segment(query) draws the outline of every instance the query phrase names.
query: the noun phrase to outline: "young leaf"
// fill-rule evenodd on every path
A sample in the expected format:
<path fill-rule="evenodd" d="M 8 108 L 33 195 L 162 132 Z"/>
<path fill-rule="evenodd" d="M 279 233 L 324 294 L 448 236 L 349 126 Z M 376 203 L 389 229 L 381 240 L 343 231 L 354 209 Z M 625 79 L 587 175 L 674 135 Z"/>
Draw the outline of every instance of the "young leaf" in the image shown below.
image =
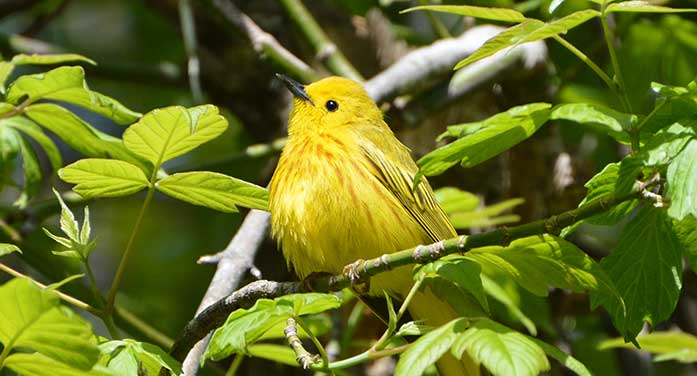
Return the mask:
<path fill-rule="evenodd" d="M 657 354 L 656 361 L 675 360 L 685 363 L 692 363 L 697 362 L 697 338 L 693 335 L 676 331 L 665 331 L 663 332 L 655 332 L 638 336 L 635 341 L 640 345 L 641 350 Z M 632 344 L 625 342 L 623 338 L 607 339 L 601 343 L 598 348 L 602 350 L 614 348 L 626 348 L 636 350 L 636 347 Z"/>
<path fill-rule="evenodd" d="M 441 12 L 495 21 L 512 22 L 521 22 L 526 19 L 524 15 L 514 9 L 502 8 L 495 8 L 461 5 L 424 5 L 410 8 L 401 11 L 400 13 L 404 13 L 421 10 Z"/>
<path fill-rule="evenodd" d="M 157 182 L 157 189 L 168 195 L 183 201 L 225 212 L 237 212 L 237 205 L 260 210 L 268 210 L 268 191 L 264 188 L 223 174 L 205 171 L 193 171 L 195 172 L 176 173 Z"/>
<path fill-rule="evenodd" d="M 598 305 L 600 300 L 605 300 L 604 306 L 611 315 L 616 328 L 628 340 L 633 340 L 643 327 L 644 320 L 654 325 L 670 317 L 676 305 L 680 294 L 682 270 L 682 256 L 680 246 L 669 220 L 664 210 L 644 206 L 627 224 L 620 235 L 619 243 L 612 253 L 600 262 L 613 280 L 626 305 L 626 317 L 623 309 L 617 305 L 615 300 L 608 298 L 606 291 L 591 291 L 591 301 L 593 305 Z"/>
<path fill-rule="evenodd" d="M 395 376 L 421 376 L 426 369 L 431 365 L 437 362 L 450 348 L 455 341 L 459 334 L 463 332 L 469 323 L 468 320 L 460 318 L 452 321 L 438 328 L 434 329 L 417 340 L 401 355 L 397 364 L 395 371 Z"/>
<path fill-rule="evenodd" d="M 95 61 L 84 56 L 77 54 L 68 53 L 66 54 L 34 54 L 30 55 L 24 54 L 20 54 L 13 56 L 11 63 L 18 65 L 26 65 L 30 64 L 41 65 L 48 65 L 71 62 L 86 62 L 92 65 L 97 65 Z"/>
<path fill-rule="evenodd" d="M 528 375 L 533 376 L 550 369 L 550 365 L 543 350 L 527 337 L 520 333 L 488 319 L 480 319 L 469 326 L 453 343 L 451 351 L 456 358 L 460 358 L 465 351 L 473 358 L 475 362 L 483 364 L 493 375 Z"/>
<path fill-rule="evenodd" d="M 630 1 L 624 1 L 608 5 L 605 12 L 634 12 L 657 13 L 674 13 L 697 12 L 697 9 L 687 8 L 672 8 L 653 4 L 647 1 L 634 0 Z"/>
<path fill-rule="evenodd" d="M 149 375 L 158 375 L 163 367 L 167 369 L 173 374 L 176 375 L 182 374 L 181 365 L 173 358 L 159 347 L 148 343 L 136 341 L 132 339 L 126 339 L 122 340 L 115 340 L 103 343 L 98 346 L 102 352 L 110 355 L 109 359 L 103 363 L 109 369 L 115 371 L 119 375 L 137 375 L 140 367 Z"/>
<path fill-rule="evenodd" d="M 178 106 L 157 109 L 148 113 L 141 119 L 126 130 L 123 136 L 124 143 L 129 150 L 151 162 L 154 166 L 159 166 L 169 160 L 183 154 L 220 135 L 227 127 L 227 121 L 218 112 L 217 106 L 206 105 L 188 109 Z"/>
<path fill-rule="evenodd" d="M 49 369 L 51 376 L 116 376 L 107 370 L 99 366 L 87 370 L 75 368 L 38 353 L 26 354 L 28 353 L 16 353 L 10 355 L 5 361 L 6 367 L 23 376 L 46 376 Z"/>
<path fill-rule="evenodd" d="M 43 148 L 50 162 L 53 169 L 57 171 L 62 166 L 63 161 L 59 151 L 56 145 L 50 137 L 48 137 L 38 125 L 29 119 L 21 116 L 16 116 L 9 118 L 0 120 L 0 126 L 6 126 L 11 127 L 20 131 L 33 139 Z"/>
<path fill-rule="evenodd" d="M 637 121 L 636 115 L 630 115 L 613 110 L 609 108 L 598 105 L 583 103 L 568 103 L 555 106 L 550 115 L 550 120 L 557 120 L 561 119 L 575 122 L 589 126 L 611 136 L 621 143 L 630 144 L 630 138 L 627 132 Z"/>
<path fill-rule="evenodd" d="M 587 21 L 600 15 L 600 12 L 592 9 L 587 9 L 576 12 L 554 21 L 547 23 L 534 19 L 525 19 L 519 24 L 507 29 L 484 43 L 484 45 L 468 57 L 457 64 L 454 69 L 459 69 L 467 65 L 492 55 L 499 51 L 522 43 L 531 42 L 552 37 L 574 28 Z"/>
<path fill-rule="evenodd" d="M 42 99 L 51 99 L 74 104 L 108 117 L 120 124 L 127 124 L 134 121 L 141 115 L 128 109 L 114 99 L 98 93 L 90 91 L 84 80 L 84 69 L 80 67 L 60 67 L 47 72 L 22 76 L 11 84 L 7 96 L 7 101 L 16 105 L 21 99 L 26 98 L 32 102 Z"/>
<path fill-rule="evenodd" d="M 79 225 L 74 216 L 74 215 L 67 205 L 66 205 L 61 196 L 54 187 L 53 192 L 59 202 L 61 207 L 60 226 L 61 230 L 73 241 L 79 241 Z"/>
<path fill-rule="evenodd" d="M 667 190 L 671 200 L 671 204 L 668 210 L 668 214 L 672 217 L 679 220 L 690 214 L 697 217 L 697 175 L 697 139 L 692 139 L 682 150 L 668 166 L 667 175 Z"/>
<path fill-rule="evenodd" d="M 148 179 L 140 168 L 127 162 L 116 160 L 87 158 L 80 160 L 59 170 L 58 174 L 60 178 L 69 183 L 78 184 L 72 189 L 85 198 L 112 197 L 118 197 L 136 193 L 149 185 Z"/>
<path fill-rule="evenodd" d="M 515 107 L 508 110 L 506 115 L 496 115 L 486 120 L 487 126 L 478 132 L 459 139 L 449 144 L 439 148 L 423 156 L 418 162 L 420 166 L 420 174 L 431 176 L 440 174 L 459 162 L 464 167 L 472 167 L 508 149 L 534 134 L 548 119 L 551 105 L 546 103 L 534 103 L 524 106 Z"/>
<path fill-rule="evenodd" d="M 0 307 L 0 342 L 7 348 L 11 349 L 17 347 L 28 348 L 69 366 L 83 370 L 89 370 L 96 363 L 99 352 L 89 324 L 70 310 L 64 307 L 60 306 L 58 297 L 54 292 L 40 288 L 33 282 L 25 278 L 16 278 L 0 287 L 0 299 L 3 303 Z M 6 360 L 8 367 L 13 368 L 9 365 L 11 356 Z"/>
<path fill-rule="evenodd" d="M 49 103 L 42 103 L 29 106 L 24 112 L 32 119 L 55 134 L 72 148 L 85 156 L 103 158 L 109 157 L 119 159 L 144 167 L 144 163 L 126 150 L 121 140 L 101 132 L 90 125 L 66 109 L 55 104 Z"/>
<path fill-rule="evenodd" d="M 22 252 L 20 248 L 13 244 L 5 243 L 0 243 L 0 256 L 2 256 L 15 252 L 17 252 L 21 254 Z"/>

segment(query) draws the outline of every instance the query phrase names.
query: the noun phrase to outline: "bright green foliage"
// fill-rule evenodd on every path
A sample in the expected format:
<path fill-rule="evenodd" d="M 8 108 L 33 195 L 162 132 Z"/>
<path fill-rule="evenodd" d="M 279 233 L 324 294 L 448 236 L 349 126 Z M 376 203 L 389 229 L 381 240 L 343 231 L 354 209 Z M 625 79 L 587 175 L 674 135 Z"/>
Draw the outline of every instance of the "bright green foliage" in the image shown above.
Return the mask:
<path fill-rule="evenodd" d="M 263 343 L 249 345 L 247 348 L 249 356 L 267 359 L 279 363 L 291 366 L 297 367 L 298 365 L 294 351 L 288 346 L 279 345 Z"/>
<path fill-rule="evenodd" d="M 287 295 L 273 300 L 265 299 L 259 299 L 251 309 L 238 309 L 231 314 L 223 325 L 214 332 L 204 357 L 208 359 L 216 360 L 223 359 L 234 353 L 248 354 L 247 347 L 257 341 L 269 330 L 284 322 L 290 317 L 296 317 L 318 313 L 339 307 L 341 303 L 340 298 L 330 294 L 309 293 Z"/>
<path fill-rule="evenodd" d="M 693 335 L 676 331 L 665 331 L 663 332 L 655 332 L 638 336 L 636 340 L 642 350 L 657 354 L 654 360 L 659 361 L 675 360 L 685 363 L 692 363 L 697 362 L 697 338 Z M 621 348 L 626 348 L 636 350 L 636 347 L 632 344 L 627 343 L 621 338 L 604 340 L 600 345 L 600 349 Z"/>
<path fill-rule="evenodd" d="M 488 20 L 510 22 L 520 22 L 525 20 L 525 16 L 516 10 L 505 8 L 496 8 L 461 5 L 427 5 L 414 7 L 401 11 L 401 13 L 405 13 L 420 10 L 440 12 L 454 14 Z"/>
<path fill-rule="evenodd" d="M 169 160 L 183 154 L 220 135 L 227 127 L 227 121 L 219 113 L 217 107 L 210 105 L 206 105 L 188 109 L 178 106 L 164 108 L 151 111 L 135 124 L 129 127 L 123 135 L 123 142 L 129 150 L 158 167 Z"/>
<path fill-rule="evenodd" d="M 682 122 L 676 122 L 671 125 L 656 132 L 646 143 L 642 151 L 642 155 L 645 165 L 650 166 L 659 166 L 666 165 L 673 161 L 681 152 L 689 142 L 697 137 L 697 133 L 694 126 L 696 125 L 694 120 L 690 121 L 683 120 Z"/>
<path fill-rule="evenodd" d="M 675 13 L 696 12 L 697 9 L 685 8 L 673 8 L 657 5 L 647 1 L 633 0 L 635 1 L 625 1 L 609 4 L 606 9 L 606 12 L 618 12 L 651 13 Z"/>
<path fill-rule="evenodd" d="M 420 376 L 429 366 L 433 364 L 445 354 L 450 348 L 458 337 L 465 329 L 469 324 L 468 319 L 457 319 L 429 332 L 421 337 L 406 351 L 401 355 L 395 371 L 395 376 Z"/>
<path fill-rule="evenodd" d="M 29 119 L 24 117 L 17 116 L 5 119 L 0 119 L 0 126 L 7 126 L 18 130 L 28 136 L 40 145 L 46 154 L 54 170 L 58 170 L 62 165 L 63 161 L 59 151 L 52 139 L 48 137 L 38 125 Z"/>
<path fill-rule="evenodd" d="M 534 134 L 548 119 L 551 105 L 546 103 L 535 103 L 527 105 L 515 107 L 482 121 L 482 130 L 466 136 L 427 154 L 418 161 L 420 168 L 420 174 L 431 176 L 440 174 L 459 162 L 464 167 L 472 167 L 497 155 L 515 145 Z M 449 129 L 449 132 L 454 132 L 454 129 Z"/>
<path fill-rule="evenodd" d="M 697 139 L 691 139 L 684 147 L 671 163 L 667 169 L 668 191 L 671 201 L 671 205 L 667 211 L 670 216 L 679 220 L 690 214 L 697 217 Z"/>
<path fill-rule="evenodd" d="M 15 252 L 17 252 L 21 254 L 22 252 L 20 248 L 13 244 L 5 243 L 0 243 L 0 256 L 6 255 Z"/>
<path fill-rule="evenodd" d="M 550 115 L 550 120 L 568 120 L 583 124 L 613 137 L 619 142 L 628 144 L 631 136 L 626 132 L 630 129 L 637 123 L 637 116 L 623 113 L 598 105 L 582 103 L 570 103 L 555 106 Z"/>
<path fill-rule="evenodd" d="M 68 238 L 55 235 L 45 228 L 43 228 L 45 234 L 66 249 L 53 251 L 54 254 L 62 256 L 74 258 L 84 261 L 88 259 L 90 254 L 96 245 L 96 240 L 90 241 L 91 233 L 91 228 L 89 216 L 89 209 L 85 205 L 83 223 L 81 229 L 72 212 L 63 200 L 58 192 L 54 189 L 54 193 L 58 200 L 61 206 L 60 226 L 61 230 Z"/>
<path fill-rule="evenodd" d="M 509 28 L 487 41 L 484 45 L 471 55 L 457 64 L 454 69 L 459 69 L 474 62 L 494 54 L 506 48 L 518 45 L 523 43 L 536 41 L 556 36 L 580 25 L 595 17 L 599 16 L 600 12 L 591 9 L 587 9 L 573 13 L 560 19 L 547 23 L 534 19 L 527 18 L 519 24 Z"/>
<path fill-rule="evenodd" d="M 60 178 L 69 183 L 78 184 L 72 189 L 85 198 L 108 197 L 116 197 L 128 195 L 135 193 L 147 187 L 149 183 L 147 178 L 142 170 L 136 166 L 124 161 L 104 159 L 95 159 L 90 158 L 80 160 L 60 170 L 59 173 Z"/>
<path fill-rule="evenodd" d="M 167 369 L 175 375 L 182 374 L 181 365 L 167 353 L 157 346 L 144 342 L 140 342 L 130 339 L 114 340 L 100 344 L 99 349 L 104 356 L 100 360 L 98 364 L 102 365 L 116 375 L 135 375 L 139 374 L 158 375 L 163 367 Z"/>
<path fill-rule="evenodd" d="M 261 187 L 223 174 L 204 171 L 195 171 L 174 174 L 161 180 L 157 183 L 157 189 L 164 193 L 183 201 L 225 212 L 238 212 L 236 204 L 254 209 L 267 210 L 268 191 Z"/>
<path fill-rule="evenodd" d="M 441 277 L 453 283 L 457 289 L 461 289 L 473 296 L 485 311 L 489 310 L 487 299 L 482 285 L 482 281 L 480 277 L 481 271 L 480 265 L 473 261 L 463 257 L 447 258 L 415 268 L 414 280 L 421 280 L 434 277 Z"/>
<path fill-rule="evenodd" d="M 654 325 L 670 317 L 677 303 L 682 285 L 682 254 L 678 240 L 672 229 L 672 225 L 665 211 L 650 207 L 644 207 L 628 222 L 621 234 L 618 245 L 611 254 L 601 261 L 602 266 L 613 280 L 617 289 L 623 298 L 626 309 L 626 316 L 623 308 L 601 291 L 591 291 L 593 305 L 603 304 L 610 313 L 617 328 L 627 340 L 633 340 L 642 328 L 644 321 Z"/>
<path fill-rule="evenodd" d="M 434 193 L 437 200 L 448 216 L 451 222 L 456 229 L 491 226 L 520 221 L 520 216 L 513 214 L 501 214 L 524 202 L 524 199 L 510 199 L 485 207 L 480 207 L 480 199 L 476 196 L 468 192 L 452 187 L 445 187 L 437 190 Z"/>
<path fill-rule="evenodd" d="M 85 62 L 94 65 L 98 65 L 95 61 L 79 54 L 68 53 L 64 54 L 19 54 L 14 56 L 9 63 L 16 65 L 48 65 L 71 62 Z"/>
<path fill-rule="evenodd" d="M 3 303 L 0 307 L 0 341 L 6 349 L 2 352 L 7 358 L 0 357 L 0 369 L 4 366 L 19 372 L 27 367 L 35 367 L 28 363 L 33 359 L 40 363 L 43 355 L 60 364 L 62 368 L 69 368 L 86 371 L 91 369 L 96 362 L 99 354 L 95 338 L 88 323 L 60 304 L 58 296 L 52 291 L 38 287 L 34 282 L 24 278 L 16 278 L 0 287 L 0 299 Z M 37 354 L 25 354 L 11 353 L 16 348 L 32 349 Z"/>
<path fill-rule="evenodd" d="M 119 376 L 123 374 L 115 374 L 100 366 L 96 366 L 88 370 L 78 369 L 38 353 L 29 354 L 23 353 L 16 353 L 6 359 L 5 366 L 23 376 L 46 376 L 49 369 L 51 376 Z"/>
<path fill-rule="evenodd" d="M 693 271 L 693 272 L 697 272 L 697 221 L 696 217 L 690 215 L 685 217 L 682 221 L 674 221 L 674 230 L 681 244 L 683 252 L 688 264 Z"/>
<path fill-rule="evenodd" d="M 554 359 L 579 376 L 592 376 L 591 372 L 587 369 L 585 365 L 575 358 L 565 353 L 556 347 L 536 338 L 527 336 L 526 338 L 533 342 L 538 346 L 550 357 Z"/>
<path fill-rule="evenodd" d="M 528 375 L 533 376 L 549 369 L 550 365 L 543 350 L 527 337 L 520 333 L 488 319 L 482 319 L 474 322 L 457 338 L 452 347 L 452 354 L 458 358 L 465 352 L 470 355 L 475 362 L 482 364 L 495 375 Z"/>

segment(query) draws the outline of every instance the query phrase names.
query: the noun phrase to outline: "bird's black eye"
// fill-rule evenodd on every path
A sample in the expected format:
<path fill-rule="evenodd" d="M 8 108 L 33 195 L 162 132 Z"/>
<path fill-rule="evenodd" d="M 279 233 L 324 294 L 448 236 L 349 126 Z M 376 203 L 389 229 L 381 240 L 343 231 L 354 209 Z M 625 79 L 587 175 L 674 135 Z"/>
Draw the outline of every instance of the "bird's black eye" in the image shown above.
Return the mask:
<path fill-rule="evenodd" d="M 337 102 L 333 100 L 330 100 L 325 103 L 325 105 L 326 109 L 331 112 L 333 112 L 337 110 L 339 106 Z"/>

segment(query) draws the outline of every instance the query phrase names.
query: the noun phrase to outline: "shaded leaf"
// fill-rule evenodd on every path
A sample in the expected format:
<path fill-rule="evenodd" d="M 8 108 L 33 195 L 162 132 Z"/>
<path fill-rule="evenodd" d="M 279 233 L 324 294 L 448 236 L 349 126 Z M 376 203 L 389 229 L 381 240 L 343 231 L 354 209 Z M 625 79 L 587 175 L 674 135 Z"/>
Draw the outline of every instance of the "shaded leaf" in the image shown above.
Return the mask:
<path fill-rule="evenodd" d="M 489 277 L 485 274 L 481 274 L 481 278 L 483 287 L 487 295 L 493 298 L 504 306 L 510 315 L 522 324 L 528 332 L 534 335 L 537 335 L 537 328 L 534 321 L 529 318 L 521 309 L 519 301 L 515 301 L 505 289 L 495 280 Z"/>
<path fill-rule="evenodd" d="M 423 10 L 448 13 L 453 14 L 472 17 L 480 19 L 509 22 L 520 22 L 526 19 L 523 14 L 513 9 L 503 8 L 497 8 L 483 7 L 464 5 L 423 5 L 405 9 L 399 13 L 405 13 L 419 10 Z"/>
<path fill-rule="evenodd" d="M 123 136 L 124 143 L 129 150 L 151 162 L 154 166 L 158 166 L 171 159 L 181 155 L 220 135 L 227 127 L 227 121 L 219 113 L 217 107 L 210 105 L 205 105 L 187 109 L 180 106 L 175 106 L 153 110 L 127 129 Z"/>
<path fill-rule="evenodd" d="M 697 216 L 697 175 L 697 139 L 692 139 L 673 160 L 668 167 L 667 174 L 667 191 L 670 197 L 671 203 L 667 213 L 672 217 L 680 220 L 689 215 Z"/>
<path fill-rule="evenodd" d="M 414 278 L 418 280 L 426 278 L 431 275 L 439 276 L 451 282 L 459 288 L 471 294 L 484 309 L 488 312 L 489 308 L 485 292 L 482 286 L 481 271 L 480 265 L 473 261 L 462 257 L 450 257 L 419 266 L 415 270 L 415 274 Z"/>
<path fill-rule="evenodd" d="M 554 358 L 571 371 L 580 376 L 592 376 L 592 374 L 585 365 L 575 358 L 556 347 L 536 338 L 527 336 L 527 338 L 536 344 L 550 357 Z"/>
<path fill-rule="evenodd" d="M 5 92 L 5 83 L 7 79 L 12 73 L 15 67 L 12 63 L 4 61 L 0 61 L 0 94 L 4 94 Z"/>
<path fill-rule="evenodd" d="M 39 190 L 42 177 L 41 168 L 38 159 L 38 157 L 28 141 L 23 137 L 18 134 L 16 139 L 20 140 L 20 151 L 22 156 L 22 160 L 24 183 L 23 191 L 21 196 L 17 203 L 21 202 L 20 207 L 24 207 L 26 201 L 34 196 Z M 13 133 L 18 131 L 12 129 Z"/>
<path fill-rule="evenodd" d="M 44 150 L 54 170 L 58 170 L 62 166 L 63 162 L 61 155 L 56 145 L 50 137 L 48 137 L 38 125 L 29 119 L 21 116 L 16 116 L 10 118 L 0 119 L 0 126 L 8 126 L 18 130 L 30 137 L 40 145 Z"/>
<path fill-rule="evenodd" d="M 472 167 L 508 149 L 534 134 L 548 119 L 550 104 L 544 103 L 534 103 L 524 106 L 515 107 L 506 111 L 506 115 L 501 114 L 495 115 L 485 121 L 488 125 L 476 133 L 466 136 L 433 151 L 419 159 L 420 173 L 427 176 L 438 175 L 459 162 L 464 167 Z"/>
<path fill-rule="evenodd" d="M 480 199 L 475 195 L 469 192 L 458 189 L 454 187 L 444 187 L 434 191 L 434 196 L 447 215 L 450 214 L 461 211 L 471 211 L 477 208 L 480 203 Z"/>
<path fill-rule="evenodd" d="M 168 195 L 183 201 L 225 212 L 237 212 L 237 205 L 260 210 L 268 210 L 268 191 L 264 188 L 223 174 L 205 171 L 196 171 L 192 172 L 178 173 L 169 176 L 157 182 L 157 189 Z"/>
<path fill-rule="evenodd" d="M 78 369 L 45 356 L 39 353 L 28 354 L 24 353 L 16 353 L 9 356 L 5 361 L 6 367 L 23 376 L 46 376 L 49 369 L 51 376 L 117 376 L 102 367 L 96 367 L 88 370 Z"/>
<path fill-rule="evenodd" d="M 689 215 L 679 221 L 674 221 L 673 224 L 675 233 L 681 244 L 684 256 L 686 259 L 688 264 L 693 271 L 697 273 L 697 219 L 693 216 Z"/>
<path fill-rule="evenodd" d="M 425 370 L 443 356 L 450 348 L 455 341 L 459 334 L 463 332 L 469 323 L 467 319 L 456 319 L 442 326 L 432 330 L 415 341 L 400 357 L 395 370 L 395 376 L 421 376 Z"/>
<path fill-rule="evenodd" d="M 80 160 L 65 167 L 59 170 L 58 174 L 60 178 L 69 183 L 76 184 L 73 190 L 85 198 L 112 197 L 124 196 L 138 192 L 149 185 L 149 181 L 141 169 L 136 166 L 124 161 L 105 159 L 88 158 Z M 77 240 L 77 232 L 75 235 Z"/>
<path fill-rule="evenodd" d="M 483 364 L 493 375 L 536 375 L 551 368 L 543 350 L 534 342 L 522 334 L 488 319 L 480 319 L 471 324 L 456 340 L 452 346 L 452 354 L 459 359 L 465 351 L 470 355 L 475 362 Z"/>
<path fill-rule="evenodd" d="M 626 308 L 626 317 L 623 309 L 612 299 L 608 299 L 607 291 L 591 291 L 591 302 L 596 306 L 601 299 L 607 302 L 603 305 L 611 315 L 616 328 L 628 340 L 632 340 L 641 331 L 644 321 L 654 325 L 670 317 L 676 305 L 680 294 L 682 270 L 682 256 L 679 242 L 674 233 L 671 224 L 664 210 L 644 206 L 627 224 L 620 235 L 618 246 L 606 257 L 601 262 L 602 267 L 607 271 L 624 300 Z"/>

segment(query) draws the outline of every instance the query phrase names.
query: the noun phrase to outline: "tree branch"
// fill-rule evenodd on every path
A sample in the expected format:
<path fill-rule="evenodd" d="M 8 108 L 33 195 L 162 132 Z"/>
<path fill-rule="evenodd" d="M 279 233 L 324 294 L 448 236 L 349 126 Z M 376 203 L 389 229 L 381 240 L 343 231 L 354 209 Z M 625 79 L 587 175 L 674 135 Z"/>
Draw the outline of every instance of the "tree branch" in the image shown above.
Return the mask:
<path fill-rule="evenodd" d="M 189 322 L 171 350 L 172 356 L 179 360 L 183 359 L 189 350 L 197 341 L 222 324 L 230 313 L 238 309 L 251 307 L 258 299 L 273 298 L 293 293 L 306 292 L 331 292 L 338 291 L 358 281 L 366 281 L 371 277 L 398 267 L 413 264 L 425 264 L 455 253 L 464 253 L 473 248 L 494 245 L 505 245 L 516 239 L 546 233 L 558 233 L 565 227 L 606 210 L 622 202 L 641 197 L 641 193 L 647 186 L 657 183 L 653 180 L 648 183 L 637 184 L 631 192 L 621 195 L 610 194 L 595 200 L 581 207 L 544 219 L 513 227 L 503 227 L 499 229 L 467 236 L 463 235 L 428 245 L 422 245 L 396 252 L 383 255 L 375 259 L 363 260 L 351 265 L 347 273 L 310 279 L 302 282 L 290 282 L 256 281 L 234 292 L 225 298 L 211 305 Z"/>

